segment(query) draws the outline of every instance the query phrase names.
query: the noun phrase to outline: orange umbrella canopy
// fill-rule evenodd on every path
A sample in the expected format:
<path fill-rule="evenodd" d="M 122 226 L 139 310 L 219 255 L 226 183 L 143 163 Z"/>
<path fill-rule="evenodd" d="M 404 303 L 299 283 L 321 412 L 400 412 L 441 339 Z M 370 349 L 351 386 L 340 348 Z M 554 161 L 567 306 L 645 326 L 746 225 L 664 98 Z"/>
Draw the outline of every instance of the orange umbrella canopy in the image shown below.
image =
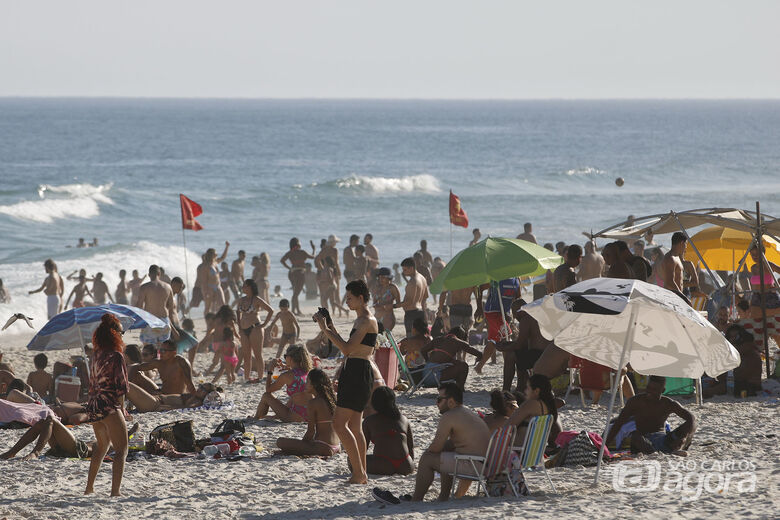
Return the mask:
<path fill-rule="evenodd" d="M 753 237 L 750 232 L 719 226 L 712 226 L 701 231 L 692 236 L 691 239 L 707 264 L 711 269 L 718 270 L 733 271 L 738 265 L 742 257 L 752 243 Z M 763 242 L 767 259 L 772 263 L 780 264 L 780 244 L 769 236 L 763 236 Z M 685 259 L 697 264 L 701 263 L 693 247 L 689 246 L 686 251 Z M 746 265 L 750 268 L 754 263 L 749 254 L 746 260 Z"/>

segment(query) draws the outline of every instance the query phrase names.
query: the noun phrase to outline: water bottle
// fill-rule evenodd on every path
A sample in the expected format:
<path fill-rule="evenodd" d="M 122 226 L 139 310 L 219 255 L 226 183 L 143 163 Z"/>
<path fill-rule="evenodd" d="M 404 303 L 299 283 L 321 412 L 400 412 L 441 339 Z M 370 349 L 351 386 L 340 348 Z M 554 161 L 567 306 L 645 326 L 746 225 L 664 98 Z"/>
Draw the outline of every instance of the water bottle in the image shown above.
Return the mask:
<path fill-rule="evenodd" d="M 208 445 L 203 448 L 202 452 L 205 456 L 209 458 L 213 458 L 218 452 L 219 454 L 219 448 L 215 445 L 211 444 L 213 445 Z"/>
<path fill-rule="evenodd" d="M 75 378 L 77 375 L 77 367 L 75 366 L 73 366 L 71 372 L 71 376 Z"/>
<path fill-rule="evenodd" d="M 254 458 L 256 454 L 256 450 L 255 447 L 251 446 L 241 446 L 238 452 L 240 456 L 251 457 L 249 458 Z"/>

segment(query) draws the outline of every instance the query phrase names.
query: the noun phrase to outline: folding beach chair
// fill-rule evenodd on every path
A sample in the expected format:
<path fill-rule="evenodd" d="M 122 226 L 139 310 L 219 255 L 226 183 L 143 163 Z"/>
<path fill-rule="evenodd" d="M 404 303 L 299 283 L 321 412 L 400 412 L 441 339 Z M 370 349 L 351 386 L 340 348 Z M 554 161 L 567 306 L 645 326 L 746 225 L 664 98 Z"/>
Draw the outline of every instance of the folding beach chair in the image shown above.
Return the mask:
<path fill-rule="evenodd" d="M 530 418 L 522 448 L 515 448 L 520 458 L 521 470 L 529 469 L 541 466 L 554 492 L 557 492 L 544 464 L 544 455 L 551 429 L 554 422 L 554 416 L 550 414 Z"/>
<path fill-rule="evenodd" d="M 510 424 L 494 431 L 490 439 L 485 456 L 455 454 L 455 471 L 449 474 L 453 477 L 452 486 L 453 493 L 457 480 L 464 480 L 477 481 L 477 495 L 479 495 L 480 489 L 484 487 L 486 495 L 488 492 L 488 479 L 493 483 L 505 480 L 515 496 L 519 496 L 517 490 L 511 481 L 510 474 L 510 462 L 513 451 L 513 446 L 516 433 L 516 428 Z"/>
<path fill-rule="evenodd" d="M 402 395 L 412 395 L 418 390 L 423 387 L 438 387 L 442 382 L 440 379 L 440 371 L 452 365 L 451 363 L 441 363 L 437 364 L 427 363 L 425 366 L 413 369 L 409 369 L 391 332 L 386 330 L 384 334 L 393 348 L 398 359 L 399 366 L 401 367 L 402 377 L 407 381 L 408 387 Z M 415 382 L 416 377 L 420 379 Z"/>

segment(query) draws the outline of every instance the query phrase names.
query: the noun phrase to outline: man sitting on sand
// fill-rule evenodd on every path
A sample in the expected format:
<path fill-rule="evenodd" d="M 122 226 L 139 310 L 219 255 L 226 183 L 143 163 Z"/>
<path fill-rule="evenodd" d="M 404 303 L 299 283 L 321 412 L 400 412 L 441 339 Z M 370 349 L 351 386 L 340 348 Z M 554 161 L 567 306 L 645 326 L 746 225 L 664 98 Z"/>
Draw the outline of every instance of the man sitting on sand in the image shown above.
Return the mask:
<path fill-rule="evenodd" d="M 443 502 L 448 499 L 452 485 L 452 478 L 449 474 L 455 471 L 455 454 L 460 454 L 484 456 L 489 442 L 490 434 L 488 426 L 477 414 L 463 406 L 463 391 L 454 383 L 445 383 L 439 389 L 439 394 L 436 400 L 441 417 L 434 439 L 429 447 L 420 458 L 412 501 L 422 501 L 434 479 L 434 472 L 439 472 L 441 476 L 441 487 L 438 499 Z M 464 465 L 459 471 L 470 471 Z"/>
<path fill-rule="evenodd" d="M 662 395 L 665 389 L 666 377 L 650 376 L 646 391 L 629 399 L 621 412 L 610 428 L 606 441 L 609 446 L 613 441 L 619 450 L 624 440 L 628 439 L 631 452 L 649 454 L 657 451 L 685 455 L 684 451 L 690 446 L 696 427 L 694 416 L 674 400 Z M 664 431 L 665 421 L 673 413 L 685 421 L 674 430 L 668 433 Z"/>
<path fill-rule="evenodd" d="M 469 369 L 468 363 L 457 359 L 459 353 L 464 352 L 474 355 L 478 362 L 482 357 L 482 353 L 470 346 L 464 328 L 456 327 L 449 331 L 447 335 L 435 338 L 426 345 L 420 351 L 427 364 L 429 363 L 435 365 L 451 364 L 451 366 L 440 368 L 439 380 L 454 380 L 460 389 L 464 389 Z"/>
<path fill-rule="evenodd" d="M 165 340 L 159 350 L 161 359 L 155 359 L 128 367 L 129 380 L 151 394 L 161 393 L 166 394 L 180 394 L 186 392 L 195 393 L 195 386 L 192 379 L 192 368 L 186 358 L 176 354 L 177 346 L 170 340 Z M 156 384 L 141 372 L 157 369 L 162 381 L 162 388 L 158 389 Z"/>
<path fill-rule="evenodd" d="M 48 362 L 48 358 L 45 354 L 41 353 L 35 356 L 33 360 L 36 370 L 29 373 L 27 380 L 27 384 L 46 402 L 53 400 L 54 396 L 55 381 L 51 374 L 45 371 Z"/>

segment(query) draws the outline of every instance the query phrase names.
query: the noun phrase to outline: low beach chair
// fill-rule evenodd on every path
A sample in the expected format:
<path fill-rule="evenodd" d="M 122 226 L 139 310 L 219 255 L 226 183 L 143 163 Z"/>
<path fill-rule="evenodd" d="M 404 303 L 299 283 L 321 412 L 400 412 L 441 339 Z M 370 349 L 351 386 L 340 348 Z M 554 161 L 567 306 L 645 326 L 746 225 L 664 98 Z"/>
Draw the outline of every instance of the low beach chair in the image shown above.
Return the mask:
<path fill-rule="evenodd" d="M 453 477 L 451 493 L 455 490 L 456 481 L 461 480 L 477 481 L 477 496 L 483 486 L 488 495 L 488 481 L 495 482 L 505 480 L 515 497 L 519 496 L 518 491 L 510 480 L 510 463 L 516 431 L 515 427 L 510 424 L 494 431 L 490 439 L 485 456 L 455 454 L 455 471 L 449 474 Z"/>
<path fill-rule="evenodd" d="M 544 461 L 544 455 L 551 429 L 554 422 L 554 416 L 550 414 L 547 415 L 537 416 L 530 419 L 523 445 L 515 448 L 520 458 L 521 470 L 530 469 L 541 466 L 554 492 L 557 493 L 554 485 L 546 469 Z"/>
<path fill-rule="evenodd" d="M 385 335 L 395 352 L 401 371 L 401 375 L 407 382 L 408 386 L 402 395 L 412 395 L 421 388 L 426 387 L 434 387 L 438 388 L 443 381 L 441 381 L 439 375 L 442 370 L 452 365 L 451 363 L 433 364 L 429 363 L 422 367 L 411 369 L 408 367 L 400 350 L 391 332 L 385 330 Z"/>

